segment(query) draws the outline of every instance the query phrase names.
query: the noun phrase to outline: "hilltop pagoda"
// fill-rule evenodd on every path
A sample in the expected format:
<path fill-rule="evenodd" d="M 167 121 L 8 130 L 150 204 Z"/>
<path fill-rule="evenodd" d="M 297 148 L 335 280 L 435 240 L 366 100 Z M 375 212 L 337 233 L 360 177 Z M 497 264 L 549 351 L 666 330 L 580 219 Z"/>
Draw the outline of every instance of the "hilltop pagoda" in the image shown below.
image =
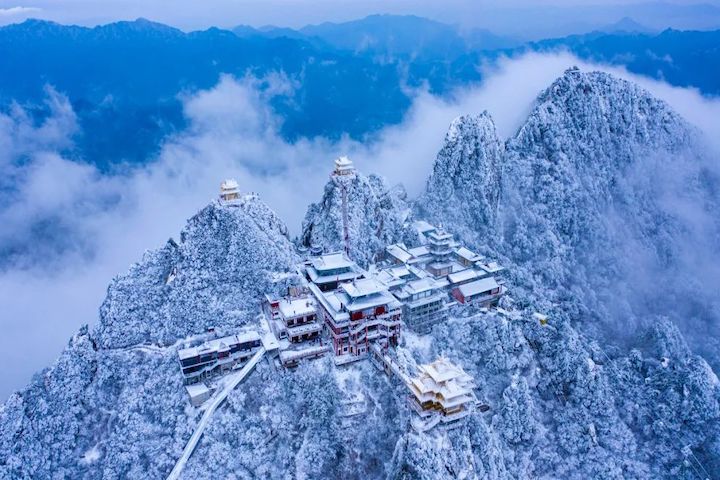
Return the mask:
<path fill-rule="evenodd" d="M 229 202 L 233 201 L 238 200 L 240 196 L 239 191 L 239 185 L 235 179 L 226 179 L 221 183 L 220 192 L 220 199 L 225 202 Z"/>
<path fill-rule="evenodd" d="M 346 156 L 341 156 L 335 160 L 335 168 L 332 175 L 335 176 L 342 176 L 340 177 L 350 176 L 355 174 L 355 169 L 352 161 Z"/>

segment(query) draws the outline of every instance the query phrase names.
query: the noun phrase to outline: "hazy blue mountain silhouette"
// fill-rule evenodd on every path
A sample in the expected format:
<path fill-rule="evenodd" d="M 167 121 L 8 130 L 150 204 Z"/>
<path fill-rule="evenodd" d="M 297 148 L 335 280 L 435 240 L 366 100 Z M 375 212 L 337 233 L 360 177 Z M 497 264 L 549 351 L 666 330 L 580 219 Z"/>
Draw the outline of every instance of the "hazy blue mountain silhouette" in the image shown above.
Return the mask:
<path fill-rule="evenodd" d="M 669 29 L 657 34 L 620 33 L 614 34 L 594 33 L 547 40 L 531 44 L 525 48 L 543 51 L 565 48 L 580 57 L 588 60 L 625 66 L 631 72 L 664 80 L 674 86 L 696 87 L 705 95 L 720 95 L 720 30 L 710 31 L 681 31 Z"/>
<path fill-rule="evenodd" d="M 43 101 L 47 84 L 68 96 L 81 123 L 73 154 L 105 169 L 122 162 L 143 163 L 152 158 L 165 136 L 186 127 L 179 95 L 214 86 L 222 74 L 260 76 L 281 70 L 298 86 L 292 97 L 275 97 L 273 107 L 283 119 L 282 134 L 289 139 L 320 136 L 336 138 L 345 133 L 356 139 L 366 139 L 380 128 L 400 121 L 412 101 L 405 86 L 427 85 L 434 94 L 443 95 L 457 87 L 482 80 L 476 64 L 490 61 L 502 55 L 518 55 L 530 50 L 548 51 L 566 49 L 585 59 L 626 66 L 632 72 L 663 79 L 674 85 L 698 87 L 706 96 L 720 94 L 720 31 L 697 32 L 668 30 L 659 34 L 637 33 L 643 26 L 628 18 L 606 28 L 620 33 L 593 32 L 518 46 L 517 41 L 482 30 L 463 31 L 453 26 L 413 16 L 374 15 L 354 22 L 317 24 L 297 30 L 271 26 L 256 28 L 241 25 L 232 31 L 214 28 L 189 33 L 144 19 L 89 28 L 32 20 L 0 28 L 0 110 L 18 102 L 40 119 L 46 113 Z"/>

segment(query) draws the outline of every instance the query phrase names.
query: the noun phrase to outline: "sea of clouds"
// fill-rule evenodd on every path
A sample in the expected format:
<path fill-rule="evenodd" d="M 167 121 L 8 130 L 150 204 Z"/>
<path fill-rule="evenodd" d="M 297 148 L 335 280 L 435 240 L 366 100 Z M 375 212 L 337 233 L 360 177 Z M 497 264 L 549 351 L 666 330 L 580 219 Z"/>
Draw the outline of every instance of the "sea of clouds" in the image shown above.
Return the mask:
<path fill-rule="evenodd" d="M 278 133 L 283 120 L 275 115 L 269 103 L 274 96 L 290 94 L 294 85 L 280 73 L 264 78 L 223 77 L 214 88 L 182 98 L 189 128 L 166 139 L 157 158 L 145 165 L 102 174 L 90 164 L 65 155 L 79 131 L 77 119 L 66 97 L 48 85 L 47 102 L 50 115 L 38 125 L 20 105 L 0 115 L 0 232 L 0 349 L 4 354 L 0 369 L 0 400 L 27 383 L 33 373 L 51 364 L 79 325 L 94 323 L 110 279 L 141 258 L 143 251 L 161 246 L 167 239 L 177 235 L 187 219 L 216 196 L 221 179 L 235 177 L 244 191 L 257 192 L 287 223 L 292 234 L 297 234 L 308 203 L 319 199 L 335 157 L 348 154 L 360 170 L 382 174 L 392 183 L 403 183 L 411 197 L 421 193 L 450 121 L 459 115 L 489 110 L 503 138 L 512 135 L 527 115 L 537 94 L 573 64 L 584 70 L 601 69 L 636 82 L 670 104 L 680 114 L 704 131 L 711 142 L 720 140 L 720 100 L 705 98 L 693 89 L 676 88 L 662 82 L 635 76 L 614 67 L 589 65 L 565 53 L 501 60 L 497 65 L 485 68 L 483 83 L 440 99 L 422 90 L 414 92 L 413 104 L 401 124 L 386 127 L 365 144 L 346 138 L 336 141 L 318 138 L 288 142 Z"/>

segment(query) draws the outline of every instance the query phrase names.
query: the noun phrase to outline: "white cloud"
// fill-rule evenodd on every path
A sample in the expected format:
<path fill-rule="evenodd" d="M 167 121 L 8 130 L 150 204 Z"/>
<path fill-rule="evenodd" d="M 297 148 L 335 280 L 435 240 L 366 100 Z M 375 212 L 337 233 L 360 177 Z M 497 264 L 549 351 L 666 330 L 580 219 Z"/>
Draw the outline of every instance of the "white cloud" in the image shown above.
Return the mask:
<path fill-rule="evenodd" d="M 486 69 L 486 82 L 478 87 L 456 92 L 450 102 L 419 91 L 402 125 L 386 127 L 372 144 L 364 145 L 351 140 L 301 139 L 290 144 L 277 133 L 281 122 L 268 107 L 269 96 L 293 88 L 290 80 L 277 76 L 260 80 L 223 78 L 215 88 L 184 99 L 189 128 L 167 140 L 154 164 L 116 176 L 103 176 L 91 166 L 67 160 L 59 152 L 71 145 L 71 138 L 77 128 L 74 113 L 65 99 L 49 89 L 48 101 L 53 113 L 42 125 L 34 125 L 18 106 L 8 115 L 0 115 L 0 164 L 7 173 L 3 180 L 17 189 L 0 204 L 0 252 L 15 251 L 14 263 L 0 273 L 1 328 L 0 348 L 10 360 L 0 364 L 0 398 L 27 382 L 31 374 L 52 362 L 73 332 L 83 323 L 93 323 L 111 276 L 126 271 L 130 263 L 139 260 L 144 249 L 157 248 L 182 228 L 184 221 L 215 196 L 221 179 L 236 176 L 243 190 L 259 192 L 297 234 L 308 203 L 319 199 L 334 157 L 348 152 L 362 171 L 385 174 L 391 183 L 403 182 L 411 194 L 420 193 L 450 121 L 457 115 L 490 110 L 503 137 L 513 135 L 537 94 L 572 64 L 593 69 L 567 54 L 552 55 L 531 55 L 515 60 L 505 60 L 492 70 Z M 637 81 L 707 131 L 716 135 L 720 101 L 703 99 L 696 91 L 679 89 L 610 69 L 614 73 Z M 270 89 L 257 89 L 258 82 L 263 82 Z M 17 157 L 28 159 L 18 165 Z"/>
<path fill-rule="evenodd" d="M 4 8 L 0 8 L 0 17 L 8 17 L 25 16 L 35 14 L 41 12 L 42 8 L 32 7 L 14 6 L 16 7 Z"/>

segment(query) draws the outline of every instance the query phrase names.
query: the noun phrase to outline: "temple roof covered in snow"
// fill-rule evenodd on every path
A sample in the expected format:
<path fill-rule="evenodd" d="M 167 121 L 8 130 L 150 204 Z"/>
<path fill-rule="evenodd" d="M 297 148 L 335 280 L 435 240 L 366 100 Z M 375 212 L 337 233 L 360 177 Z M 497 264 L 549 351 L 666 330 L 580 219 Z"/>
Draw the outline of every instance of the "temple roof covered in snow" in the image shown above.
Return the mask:
<path fill-rule="evenodd" d="M 354 169 L 353 162 L 346 156 L 341 156 L 335 160 L 335 168 L 334 173 L 337 175 L 348 175 L 354 173 Z"/>
<path fill-rule="evenodd" d="M 386 290 L 384 285 L 372 278 L 365 278 L 342 284 L 340 288 L 353 299 L 361 298 L 381 293 Z"/>
<path fill-rule="evenodd" d="M 355 264 L 344 253 L 340 252 L 334 252 L 313 258 L 311 262 L 312 266 L 319 272 L 338 269 L 346 269 L 351 267 Z"/>
<path fill-rule="evenodd" d="M 231 346 L 260 340 L 260 337 L 256 331 L 249 331 L 241 333 L 211 340 L 195 347 L 191 347 L 178 350 L 178 356 L 181 360 L 196 357 L 202 354 L 227 349 Z"/>
<path fill-rule="evenodd" d="M 283 298 L 279 300 L 279 309 L 284 318 L 289 318 L 308 315 L 316 312 L 316 305 L 314 300 L 310 297 L 302 297 L 300 298 Z"/>
<path fill-rule="evenodd" d="M 460 367 L 454 364 L 442 356 L 432 363 L 419 366 L 419 374 L 410 381 L 411 390 L 417 399 L 421 402 L 432 400 L 438 402 L 445 407 L 473 400 L 474 398 L 473 390 L 475 386 L 473 377 L 468 374 Z"/>
<path fill-rule="evenodd" d="M 499 288 L 499 285 L 494 277 L 490 277 L 482 279 L 469 283 L 457 287 L 462 295 L 467 298 L 470 297 Z"/>

